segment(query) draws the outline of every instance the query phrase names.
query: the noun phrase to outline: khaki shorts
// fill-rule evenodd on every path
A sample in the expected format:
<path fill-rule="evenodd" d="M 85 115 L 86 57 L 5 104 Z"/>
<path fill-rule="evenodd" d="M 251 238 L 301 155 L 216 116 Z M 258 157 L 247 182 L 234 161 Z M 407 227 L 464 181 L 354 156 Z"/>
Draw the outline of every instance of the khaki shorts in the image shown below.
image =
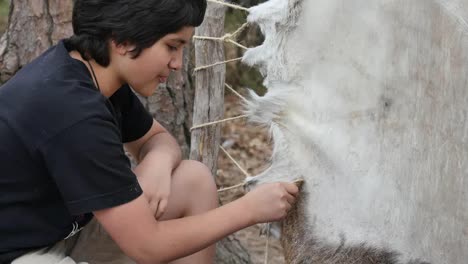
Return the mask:
<path fill-rule="evenodd" d="M 18 258 L 11 263 L 14 264 L 132 264 L 136 263 L 126 256 L 97 221 L 94 219 L 79 233 L 72 237 L 62 241 L 53 246 L 29 253 Z"/>

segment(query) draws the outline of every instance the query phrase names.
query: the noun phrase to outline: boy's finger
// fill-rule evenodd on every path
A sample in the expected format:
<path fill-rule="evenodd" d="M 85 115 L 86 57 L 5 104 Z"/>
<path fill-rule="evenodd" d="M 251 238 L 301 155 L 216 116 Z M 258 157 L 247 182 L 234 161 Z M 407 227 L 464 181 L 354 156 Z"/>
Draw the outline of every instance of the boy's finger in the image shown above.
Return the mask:
<path fill-rule="evenodd" d="M 154 202 L 153 201 L 149 202 L 149 207 L 151 211 L 155 214 L 157 209 L 158 204 L 156 203 L 158 202 Z"/>
<path fill-rule="evenodd" d="M 161 202 L 159 199 L 156 203 L 155 201 L 156 206 L 154 212 L 154 216 L 157 220 L 158 218 L 160 203 Z"/>
<path fill-rule="evenodd" d="M 298 186 L 296 184 L 292 183 L 285 183 L 284 186 L 287 192 L 295 196 L 296 195 L 298 194 L 299 190 Z"/>
<path fill-rule="evenodd" d="M 295 201 L 295 197 L 293 195 L 289 194 L 285 196 L 287 197 L 286 198 L 289 204 L 293 204 Z"/>
<path fill-rule="evenodd" d="M 164 214 L 164 213 L 166 210 L 167 204 L 167 200 L 160 200 L 158 207 L 157 216 L 156 214 L 156 219 L 157 219 L 161 218 Z"/>

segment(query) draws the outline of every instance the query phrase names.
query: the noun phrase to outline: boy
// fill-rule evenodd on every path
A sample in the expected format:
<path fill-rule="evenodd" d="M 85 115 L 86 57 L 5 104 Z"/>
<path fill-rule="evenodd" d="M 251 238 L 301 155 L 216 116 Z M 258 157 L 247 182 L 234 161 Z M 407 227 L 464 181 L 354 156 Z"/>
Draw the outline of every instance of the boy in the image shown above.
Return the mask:
<path fill-rule="evenodd" d="M 51 48 L 20 71 L 0 89 L 0 202 L 0 263 L 73 263 L 78 262 L 99 263 L 103 262 L 128 263 L 127 256 L 139 263 L 211 263 L 214 255 L 214 242 L 238 230 L 253 224 L 281 219 L 294 201 L 298 190 L 294 184 L 276 183 L 262 186 L 238 200 L 217 209 L 216 187 L 207 168 L 196 161 L 181 161 L 180 149 L 176 142 L 160 124 L 153 119 L 140 103 L 130 88 L 144 96 L 150 96 L 161 82 L 165 82 L 170 72 L 181 69 L 183 48 L 190 41 L 194 27 L 202 23 L 206 6 L 206 0 L 76 0 L 73 12 L 73 25 L 74 35 Z M 138 160 L 138 166 L 132 171 L 123 146 Z"/>

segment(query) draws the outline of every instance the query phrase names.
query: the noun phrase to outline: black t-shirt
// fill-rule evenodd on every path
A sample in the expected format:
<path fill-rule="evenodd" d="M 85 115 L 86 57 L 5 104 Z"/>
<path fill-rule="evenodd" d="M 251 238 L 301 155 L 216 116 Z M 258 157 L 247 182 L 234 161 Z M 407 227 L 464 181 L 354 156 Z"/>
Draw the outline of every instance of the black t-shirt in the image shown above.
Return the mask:
<path fill-rule="evenodd" d="M 108 100 L 96 88 L 86 66 L 81 62 L 70 57 L 64 43 L 60 42 L 21 70 L 8 82 L 0 88 L 0 263 L 8 263 L 13 259 L 31 250 L 51 245 L 75 233 L 90 220 L 92 211 L 117 206 L 133 200 L 141 195 L 142 191 L 132 170 L 123 149 L 123 143 L 135 140 L 143 136 L 152 125 L 152 117 L 144 108 L 128 86 L 123 86 Z"/>

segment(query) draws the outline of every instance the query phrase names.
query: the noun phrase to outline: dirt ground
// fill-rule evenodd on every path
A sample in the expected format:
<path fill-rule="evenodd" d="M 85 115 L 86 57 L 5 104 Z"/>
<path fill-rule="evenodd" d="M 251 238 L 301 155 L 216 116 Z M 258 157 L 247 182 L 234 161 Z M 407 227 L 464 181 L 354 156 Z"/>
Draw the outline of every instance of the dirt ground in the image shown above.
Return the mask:
<path fill-rule="evenodd" d="M 270 138 L 266 129 L 253 125 L 248 124 L 243 120 L 236 120 L 223 125 L 222 134 L 222 144 L 229 153 L 250 175 L 257 175 L 266 168 L 272 151 Z M 236 238 L 240 240 L 243 246 L 249 251 L 253 263 L 258 264 L 265 264 L 266 236 L 260 236 L 262 225 L 256 225 L 240 231 L 235 234 Z M 244 181 L 245 176 L 224 153 L 220 151 L 218 162 L 217 184 L 219 188 L 232 186 Z M 278 239 L 270 235 L 268 255 L 268 264 L 281 264 L 285 263 L 280 243 Z M 232 117 L 242 114 L 242 109 L 241 100 L 228 91 L 225 98 L 225 117 Z M 220 198 L 222 205 L 241 197 L 245 192 L 240 188 L 220 193 Z"/>

